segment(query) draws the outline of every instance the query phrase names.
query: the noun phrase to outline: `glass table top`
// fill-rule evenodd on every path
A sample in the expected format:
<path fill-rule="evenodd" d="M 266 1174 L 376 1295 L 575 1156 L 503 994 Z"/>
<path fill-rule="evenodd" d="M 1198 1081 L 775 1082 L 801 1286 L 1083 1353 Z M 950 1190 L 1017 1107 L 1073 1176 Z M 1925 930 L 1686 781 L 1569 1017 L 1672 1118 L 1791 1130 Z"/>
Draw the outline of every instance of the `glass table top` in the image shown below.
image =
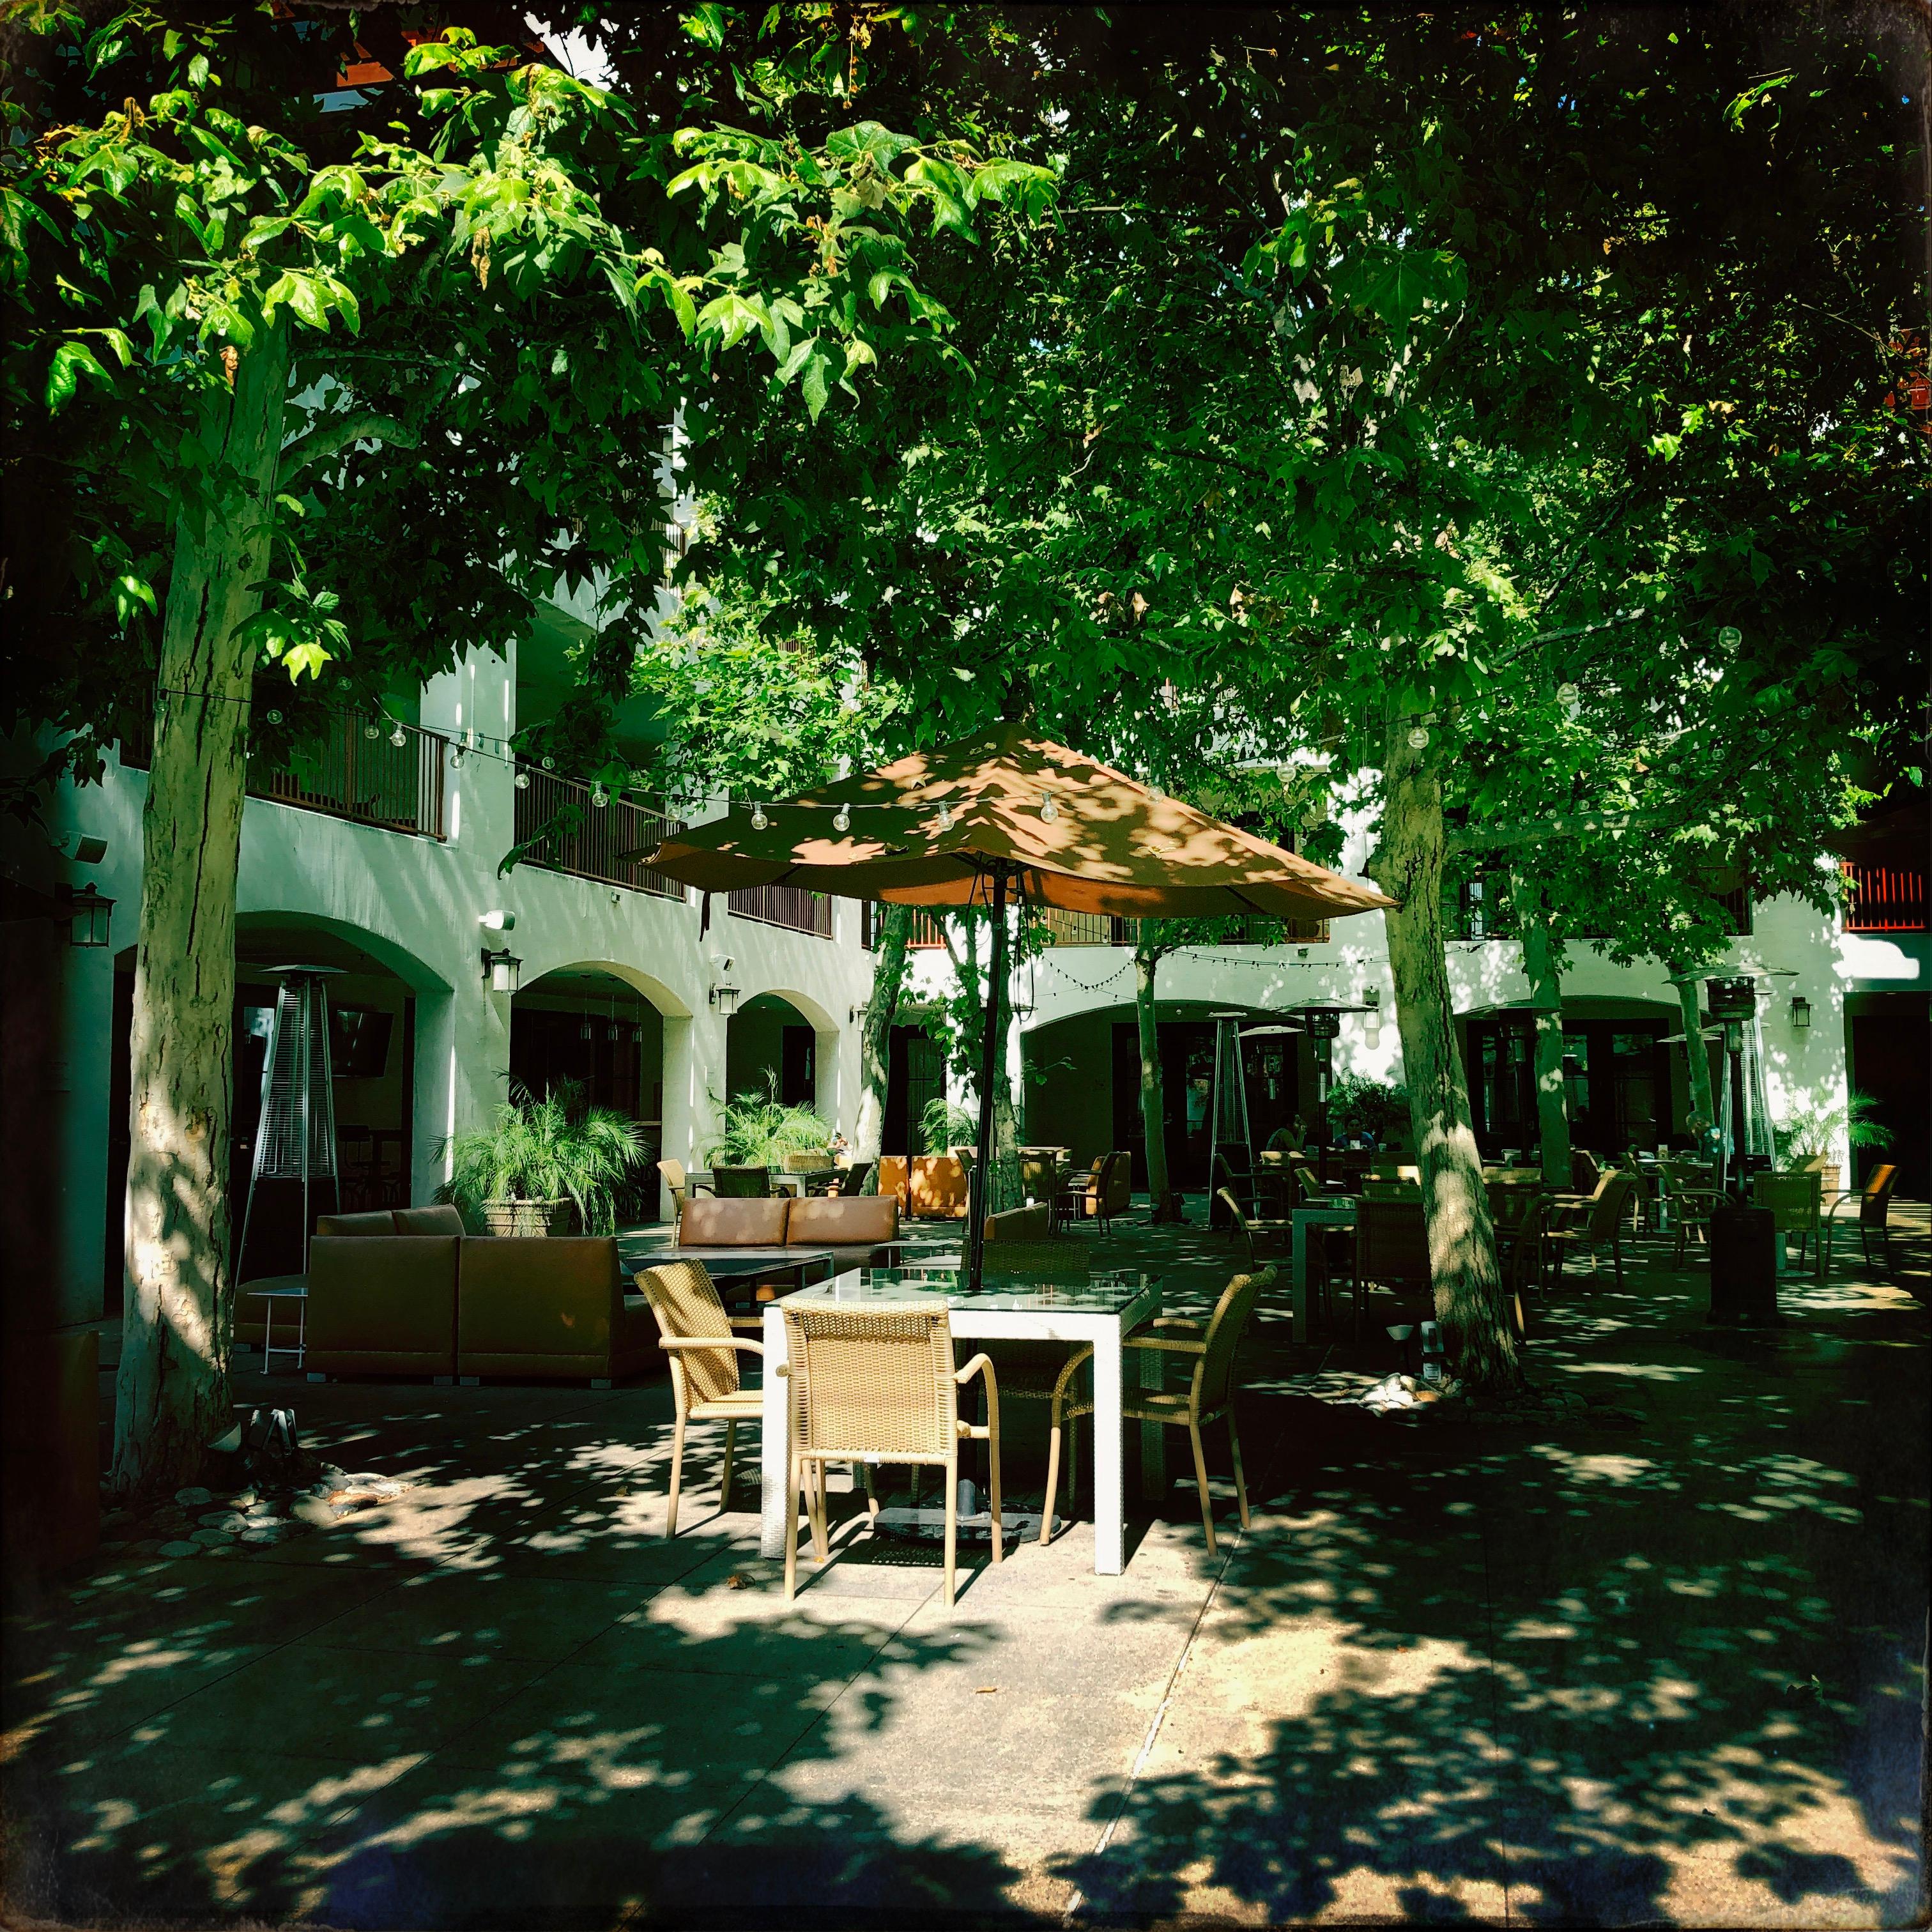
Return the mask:
<path fill-rule="evenodd" d="M 1155 1289 L 1157 1277 L 1141 1273 L 1126 1273 L 1064 1283 L 992 1280 L 976 1292 L 966 1288 L 963 1271 L 950 1276 L 932 1271 L 871 1268 L 851 1270 L 778 1298 L 781 1304 L 806 1306 L 884 1306 L 889 1304 L 958 1306 L 1001 1312 L 1051 1310 L 1098 1314 L 1118 1314 Z"/>

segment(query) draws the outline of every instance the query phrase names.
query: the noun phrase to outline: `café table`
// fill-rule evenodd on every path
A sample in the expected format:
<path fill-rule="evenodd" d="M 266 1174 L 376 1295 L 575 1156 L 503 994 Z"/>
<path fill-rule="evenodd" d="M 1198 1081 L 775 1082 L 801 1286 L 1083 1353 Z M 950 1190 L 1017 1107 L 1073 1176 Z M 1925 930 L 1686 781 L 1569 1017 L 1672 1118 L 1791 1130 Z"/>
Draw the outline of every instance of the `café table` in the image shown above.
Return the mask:
<path fill-rule="evenodd" d="M 1354 1198 L 1340 1198 L 1296 1208 L 1292 1215 L 1291 1276 L 1294 1341 L 1304 1342 L 1312 1334 L 1309 1304 L 1307 1259 L 1308 1230 L 1312 1228 L 1355 1225 L 1357 1203 Z"/>
<path fill-rule="evenodd" d="M 1095 1572 L 1106 1576 L 1122 1574 L 1125 1555 L 1123 1377 L 1130 1370 L 1142 1388 L 1160 1388 L 1166 1356 L 1154 1350 L 1132 1350 L 1133 1362 L 1124 1370 L 1124 1338 L 1160 1313 L 1162 1298 L 1157 1281 L 1138 1273 L 1079 1283 L 1008 1282 L 970 1292 L 956 1275 L 948 1282 L 928 1274 L 869 1268 L 850 1270 L 765 1304 L 764 1318 L 761 1552 L 767 1558 L 782 1556 L 784 1546 L 790 1413 L 787 1382 L 776 1372 L 788 1359 L 784 1311 L 788 1306 L 864 1308 L 910 1304 L 947 1307 L 952 1333 L 956 1339 L 1058 1341 L 1091 1345 L 1094 1422 Z M 1154 1499 L 1165 1492 L 1165 1453 L 1160 1424 L 1140 1426 L 1143 1493 Z"/>

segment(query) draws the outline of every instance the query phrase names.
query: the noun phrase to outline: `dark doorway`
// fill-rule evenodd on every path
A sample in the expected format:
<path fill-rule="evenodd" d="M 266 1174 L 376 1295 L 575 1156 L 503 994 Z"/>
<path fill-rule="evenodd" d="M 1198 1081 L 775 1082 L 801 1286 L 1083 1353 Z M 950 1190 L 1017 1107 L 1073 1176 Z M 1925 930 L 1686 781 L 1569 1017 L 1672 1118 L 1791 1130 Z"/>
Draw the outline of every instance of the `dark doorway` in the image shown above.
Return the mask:
<path fill-rule="evenodd" d="M 1675 1117 L 1668 1051 L 1663 1043 L 1669 1024 L 1661 1019 L 1566 1016 L 1564 1030 L 1565 1094 L 1573 1145 L 1600 1154 L 1616 1154 L 1634 1145 L 1648 1148 L 1666 1141 L 1682 1129 Z M 1498 1159 L 1506 1147 L 1529 1152 L 1540 1144 L 1534 1081 L 1534 1024 L 1528 1012 L 1512 1012 L 1472 1018 L 1467 1024 L 1468 1064 L 1472 1114 L 1480 1150 L 1485 1158 Z"/>
<path fill-rule="evenodd" d="M 813 1108 L 816 1105 L 815 1032 L 808 1026 L 786 1025 L 782 1034 L 779 1097 L 782 1105 Z"/>
<path fill-rule="evenodd" d="M 614 1110 L 634 1120 L 657 1120 L 662 1112 L 654 1100 L 647 1113 L 643 1104 L 642 1055 L 636 1023 L 600 1012 L 560 1011 L 517 1006 L 512 1012 L 510 1064 L 512 1078 L 537 1096 L 547 1095 L 565 1082 L 580 1087 L 589 1104 Z"/>
<path fill-rule="evenodd" d="M 904 1155 L 925 1150 L 919 1125 L 926 1105 L 945 1093 L 944 1059 L 941 1046 L 920 1027 L 902 1026 L 892 1028 L 890 1035 L 887 1090 L 881 1130 L 881 1153 Z"/>
<path fill-rule="evenodd" d="M 1180 1191 L 1204 1192 L 1208 1183 L 1215 1029 L 1210 1022 L 1160 1022 L 1156 1031 L 1162 1075 L 1166 1148 L 1170 1185 Z M 1134 1188 L 1144 1191 L 1148 1186 L 1144 1130 L 1139 1100 L 1139 1047 L 1137 1023 L 1116 1022 L 1113 1031 L 1114 1108 L 1118 1143 L 1131 1153 Z"/>
<path fill-rule="evenodd" d="M 1892 1162 L 1898 1169 L 1894 1190 L 1901 1197 L 1923 1200 L 1932 1194 L 1932 1156 L 1928 1136 L 1932 1131 L 1932 1072 L 1928 1072 L 1928 1055 L 1932 1055 L 1932 1029 L 1922 996 L 1870 996 L 1875 1010 L 1856 1013 L 1850 1018 L 1852 1088 L 1874 1101 L 1874 1117 L 1895 1136 L 1889 1149 L 1854 1149 L 1854 1181 L 1861 1185 L 1876 1165 Z"/>

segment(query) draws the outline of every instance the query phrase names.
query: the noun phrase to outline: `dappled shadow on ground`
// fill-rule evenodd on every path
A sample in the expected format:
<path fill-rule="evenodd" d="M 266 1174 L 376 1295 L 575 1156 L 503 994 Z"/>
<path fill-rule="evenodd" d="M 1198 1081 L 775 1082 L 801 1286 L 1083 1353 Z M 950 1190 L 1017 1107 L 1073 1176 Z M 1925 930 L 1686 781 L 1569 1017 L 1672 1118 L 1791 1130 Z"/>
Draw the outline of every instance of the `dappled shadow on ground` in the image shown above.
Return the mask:
<path fill-rule="evenodd" d="M 661 1382 L 610 1392 L 345 1385 L 298 1391 L 309 1434 L 325 1455 L 411 1480 L 406 1493 L 298 1543 L 173 1562 L 124 1551 L 8 1629 L 5 1786 L 10 1907 L 65 1922 L 307 1918 L 339 1925 L 842 1923 L 1042 1918 L 1522 1918 L 1537 1922 L 1898 1922 L 1916 1910 L 1927 1448 L 1924 1310 L 1847 1264 L 1828 1284 L 1786 1280 L 1781 1330 L 1712 1330 L 1700 1274 L 1668 1270 L 1646 1244 L 1624 1286 L 1571 1282 L 1532 1310 L 1532 1373 L 1586 1406 L 1493 1425 L 1373 1418 L 1353 1399 L 1390 1360 L 1288 1335 L 1285 1294 L 1262 1312 L 1243 1364 L 1255 1528 L 1236 1538 L 1223 1450 L 1210 1436 L 1223 1554 L 1207 1559 L 1190 1483 L 1139 1524 L 1126 1576 L 1095 1578 L 1088 1531 L 974 1569 L 952 1611 L 936 1601 L 936 1550 L 867 1538 L 842 1495 L 839 1556 L 787 1607 L 757 1545 L 754 1486 L 720 1507 L 716 1431 L 694 1436 L 683 1534 L 662 1537 L 670 1402 Z M 1223 1237 L 1127 1227 L 1108 1246 L 1118 1264 L 1158 1258 L 1170 1306 L 1203 1307 L 1232 1266 Z"/>

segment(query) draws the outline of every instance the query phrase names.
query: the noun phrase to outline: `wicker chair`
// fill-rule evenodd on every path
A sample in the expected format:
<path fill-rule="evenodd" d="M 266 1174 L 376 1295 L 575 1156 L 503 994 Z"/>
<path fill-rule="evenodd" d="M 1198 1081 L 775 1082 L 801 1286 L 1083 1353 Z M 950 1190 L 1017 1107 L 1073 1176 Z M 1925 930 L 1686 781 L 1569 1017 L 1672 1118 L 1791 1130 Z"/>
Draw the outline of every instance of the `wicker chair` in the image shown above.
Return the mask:
<path fill-rule="evenodd" d="M 1698 1163 L 1668 1162 L 1660 1165 L 1658 1177 L 1660 1216 L 1667 1220 L 1674 1238 L 1673 1265 L 1682 1266 L 1688 1245 L 1694 1237 L 1708 1246 L 1710 1215 L 1722 1198 L 1713 1184 L 1714 1175 L 1710 1167 Z"/>
<path fill-rule="evenodd" d="M 1224 1291 L 1206 1324 L 1179 1318 L 1157 1318 L 1148 1333 L 1126 1339 L 1123 1348 L 1157 1352 L 1192 1360 L 1192 1372 L 1186 1392 L 1134 1389 L 1126 1392 L 1122 1409 L 1126 1419 L 1189 1430 L 1208 1551 L 1214 1556 L 1217 1548 L 1202 1433 L 1204 1425 L 1224 1418 L 1227 1424 L 1240 1519 L 1244 1529 L 1251 1522 L 1234 1415 L 1234 1361 L 1244 1333 L 1259 1294 L 1275 1282 L 1271 1268 L 1256 1274 L 1237 1275 Z M 1054 1498 L 1050 1486 L 1045 1512 L 1051 1517 Z M 1084 1410 L 1075 1408 L 1070 1413 L 1091 1412 L 1090 1399 Z"/>
<path fill-rule="evenodd" d="M 729 1167 L 714 1166 L 712 1170 L 713 1192 L 721 1198 L 768 1198 L 772 1193 L 771 1176 L 765 1167 Z"/>
<path fill-rule="evenodd" d="M 799 1498 L 802 1490 L 819 1563 L 830 1558 L 823 1471 L 830 1461 L 857 1462 L 868 1466 L 874 1462 L 943 1468 L 945 1504 L 944 1594 L 949 1607 L 956 1600 L 958 1455 L 962 1440 L 986 1440 L 988 1448 L 992 1562 L 1003 1558 L 998 1384 L 991 1360 L 982 1352 L 956 1370 L 948 1312 L 942 1308 L 886 1306 L 868 1310 L 787 1306 L 788 1360 L 778 1370 L 792 1384 L 794 1422 L 788 1472 L 784 1592 L 788 1604 L 796 1595 Z M 985 1378 L 988 1423 L 976 1426 L 958 1415 L 958 1390 L 976 1374 Z"/>
<path fill-rule="evenodd" d="M 1801 1262 L 1810 1247 L 1815 1270 L 1822 1271 L 1825 1256 L 1822 1214 L 1822 1174 L 1814 1170 L 1793 1172 L 1759 1173 L 1753 1176 L 1752 1193 L 1753 1205 L 1772 1210 L 1778 1240 L 1784 1244 L 1792 1233 L 1798 1236 Z"/>
<path fill-rule="evenodd" d="M 1546 1196 L 1532 1190 L 1520 1190 L 1526 1197 L 1520 1203 L 1515 1220 L 1496 1232 L 1506 1238 L 1502 1252 L 1505 1288 L 1516 1334 L 1520 1340 L 1527 1336 L 1526 1294 L 1528 1288 L 1541 1287 L 1548 1206 Z"/>
<path fill-rule="evenodd" d="M 1356 1341 L 1359 1343 L 1365 1335 L 1367 1300 L 1371 1288 L 1381 1288 L 1410 1300 L 1428 1300 L 1432 1313 L 1433 1286 L 1422 1202 L 1418 1198 L 1394 1201 L 1364 1196 L 1357 1207 L 1354 1289 Z"/>
<path fill-rule="evenodd" d="M 1856 1202 L 1861 1238 L 1867 1265 L 1873 1265 L 1872 1241 L 1874 1233 L 1877 1234 L 1882 1264 L 1888 1275 L 1895 1275 L 1889 1244 L 1888 1208 L 1896 1175 L 1895 1164 L 1886 1163 L 1875 1166 L 1862 1189 L 1837 1191 L 1822 1205 L 1823 1268 L 1828 1274 L 1833 1236 L 1841 1210 L 1848 1203 Z"/>
<path fill-rule="evenodd" d="M 1606 1244 L 1611 1250 L 1617 1289 L 1624 1288 L 1621 1237 L 1635 1184 L 1631 1178 L 1612 1169 L 1603 1172 L 1594 1194 L 1582 1203 L 1560 1197 L 1552 1204 L 1555 1215 L 1561 1217 L 1546 1229 L 1544 1240 L 1556 1256 L 1555 1275 L 1560 1282 L 1567 1254 L 1574 1250 L 1588 1256 L 1592 1276 L 1597 1272 L 1598 1251 Z"/>
<path fill-rule="evenodd" d="M 694 1195 L 714 1192 L 707 1184 L 690 1180 L 681 1162 L 666 1158 L 656 1162 L 657 1168 L 671 1193 L 674 1202 L 674 1221 L 682 1211 L 687 1199 Z"/>
<path fill-rule="evenodd" d="M 685 1261 L 640 1270 L 634 1279 L 651 1306 L 668 1361 L 676 1410 L 665 1536 L 674 1537 L 680 1502 L 683 1449 L 688 1422 L 723 1420 L 726 1424 L 725 1451 L 721 1481 L 720 1512 L 728 1508 L 737 1424 L 761 1418 L 761 1395 L 740 1386 L 738 1353 L 763 1356 L 763 1343 L 734 1335 L 734 1328 L 760 1327 L 760 1318 L 729 1316 L 704 1264 Z"/>
<path fill-rule="evenodd" d="M 1112 1216 L 1125 1209 L 1131 1200 L 1131 1154 L 1126 1150 L 1115 1150 L 1096 1159 L 1088 1174 L 1072 1177 L 1060 1197 L 1063 1216 L 1069 1220 L 1095 1220 L 1102 1235 L 1109 1233 Z"/>

